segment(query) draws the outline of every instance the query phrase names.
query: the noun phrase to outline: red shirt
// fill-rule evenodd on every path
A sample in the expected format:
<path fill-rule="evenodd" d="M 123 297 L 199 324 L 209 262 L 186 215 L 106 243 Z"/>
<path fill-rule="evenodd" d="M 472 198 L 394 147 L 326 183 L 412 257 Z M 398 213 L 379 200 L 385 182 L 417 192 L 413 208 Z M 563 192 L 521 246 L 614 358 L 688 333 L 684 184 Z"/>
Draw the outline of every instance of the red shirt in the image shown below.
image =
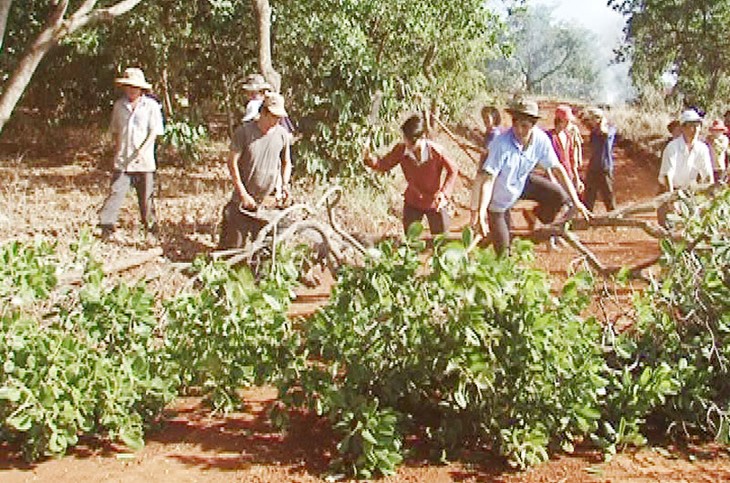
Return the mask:
<path fill-rule="evenodd" d="M 404 143 L 399 143 L 386 155 L 382 158 L 378 159 L 373 168 L 378 171 L 385 172 L 400 164 L 406 180 L 408 184 L 404 196 L 405 203 L 422 211 L 434 210 L 437 206 L 435 199 L 436 194 L 441 191 L 448 197 L 452 192 L 458 172 L 457 166 L 442 154 L 434 143 L 427 140 L 428 159 L 422 164 L 417 164 L 417 160 L 411 152 L 406 152 L 406 147 Z M 442 185 L 441 181 L 441 175 L 445 169 L 446 177 Z"/>
<path fill-rule="evenodd" d="M 552 142 L 554 150 L 567 173 L 572 180 L 574 172 L 573 168 L 575 164 L 574 155 L 574 150 L 573 141 L 569 133 L 565 129 L 563 132 L 567 141 L 565 146 L 563 146 L 558 134 L 555 130 L 550 130 L 548 133 Z"/>

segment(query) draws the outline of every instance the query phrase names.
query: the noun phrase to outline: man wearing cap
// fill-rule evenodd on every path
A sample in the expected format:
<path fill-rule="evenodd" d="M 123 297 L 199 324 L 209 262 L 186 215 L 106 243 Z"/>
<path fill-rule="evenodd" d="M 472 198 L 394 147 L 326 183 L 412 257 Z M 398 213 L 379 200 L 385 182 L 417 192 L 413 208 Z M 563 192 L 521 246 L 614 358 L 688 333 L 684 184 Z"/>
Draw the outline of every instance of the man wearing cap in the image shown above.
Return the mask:
<path fill-rule="evenodd" d="M 278 121 L 288 115 L 284 106 L 284 98 L 278 93 L 270 92 L 265 95 L 259 115 L 253 120 L 246 122 L 235 131 L 231 141 L 228 165 L 234 188 L 231 199 L 224 208 L 220 244 L 220 248 L 234 248 L 243 246 L 249 236 L 255 237 L 265 223 L 254 215 L 268 197 L 273 194 L 279 206 L 288 196 L 288 186 L 291 174 L 290 147 L 290 135 Z"/>
<path fill-rule="evenodd" d="M 692 108 L 681 112 L 680 120 L 682 135 L 670 142 L 663 151 L 661 167 L 659 172 L 658 181 L 665 191 L 673 192 L 674 190 L 688 188 L 697 184 L 698 180 L 703 183 L 709 183 L 713 181 L 712 163 L 709 147 L 703 142 L 698 139 L 698 135 L 702 120 L 701 116 Z M 666 203 L 657 210 L 658 221 L 662 226 L 666 226 L 666 215 L 673 207 Z"/>
<path fill-rule="evenodd" d="M 510 211 L 518 199 L 529 199 L 539 202 L 535 213 L 542 223 L 552 223 L 562 208 L 568 207 L 568 217 L 572 211 L 570 201 L 587 219 L 590 215 L 579 199 L 574 186 L 554 151 L 548 135 L 540 129 L 535 128 L 536 122 L 540 118 L 537 104 L 533 101 L 515 100 L 506 111 L 512 116 L 512 128 L 495 139 L 490 146 L 489 154 L 481 169 L 487 174 L 481 188 L 479 203 L 479 224 L 483 235 L 490 231 L 497 252 L 503 253 L 510 248 Z M 556 182 L 531 173 L 538 163 L 547 170 L 548 174 L 553 177 L 552 171 L 557 170 L 564 185 L 568 188 L 569 196 Z"/>
<path fill-rule="evenodd" d="M 127 68 L 123 76 L 114 81 L 124 91 L 124 96 L 114 103 L 110 131 L 115 142 L 114 159 L 114 171 L 112 177 L 111 192 L 105 201 L 100 212 L 100 223 L 103 237 L 110 236 L 114 231 L 120 209 L 130 185 L 134 186 L 137 194 L 142 223 L 146 232 L 155 232 L 156 224 L 153 200 L 154 186 L 154 174 L 156 170 L 155 151 L 155 143 L 156 137 L 164 134 L 162 113 L 160 104 L 151 98 L 141 94 L 152 87 L 145 79 L 143 71 L 138 68 Z"/>
<path fill-rule="evenodd" d="M 590 130 L 589 143 L 589 160 L 585 183 L 584 201 L 587 208 L 592 211 L 598 197 L 600 196 L 607 210 L 612 212 L 616 207 L 616 203 L 613 183 L 614 171 L 613 146 L 615 142 L 617 130 L 614 126 L 609 124 L 603 110 L 596 108 L 589 108 L 586 112 L 585 123 Z"/>
<path fill-rule="evenodd" d="M 729 143 L 727 135 L 727 128 L 721 119 L 715 119 L 709 129 L 709 132 L 706 141 L 710 148 L 710 152 L 713 172 L 713 176 L 716 182 L 721 181 L 724 177 L 726 169 L 726 160 Z"/>

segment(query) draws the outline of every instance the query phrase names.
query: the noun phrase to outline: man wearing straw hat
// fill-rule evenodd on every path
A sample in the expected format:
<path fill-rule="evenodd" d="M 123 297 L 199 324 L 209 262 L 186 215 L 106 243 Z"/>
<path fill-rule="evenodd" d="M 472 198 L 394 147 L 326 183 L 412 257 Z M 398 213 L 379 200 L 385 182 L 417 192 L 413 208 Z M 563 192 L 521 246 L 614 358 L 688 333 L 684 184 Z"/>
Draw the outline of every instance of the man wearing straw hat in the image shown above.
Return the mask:
<path fill-rule="evenodd" d="M 291 175 L 290 144 L 290 135 L 280 123 L 281 119 L 287 116 L 284 104 L 284 99 L 279 93 L 267 92 L 259 113 L 255 119 L 243 123 L 235 132 L 231 141 L 228 166 L 234 188 L 231 198 L 224 208 L 219 249 L 239 248 L 245 245 L 249 237 L 255 238 L 266 222 L 257 216 L 259 208 L 267 208 L 266 203 L 273 193 L 277 205 L 281 205 L 288 197 L 288 187 Z"/>
<path fill-rule="evenodd" d="M 247 75 L 246 82 L 243 86 L 243 88 L 246 93 L 248 100 L 243 120 L 245 122 L 255 119 L 258 115 L 264 100 L 266 93 L 272 91 L 272 86 L 264 78 L 261 74 L 256 73 Z"/>
<path fill-rule="evenodd" d="M 511 226 L 510 210 L 519 199 L 527 199 L 539 202 L 534 214 L 544 223 L 552 223 L 562 209 L 567 209 L 566 219 L 572 215 L 574 209 L 578 210 L 587 218 L 591 215 L 581 202 L 568 174 L 560 163 L 547 134 L 534 126 L 540 118 L 537 102 L 519 99 L 512 102 L 507 111 L 512 117 L 512 128 L 499 136 L 491 143 L 488 156 L 482 167 L 485 175 L 479 194 L 479 227 L 483 234 L 490 233 L 497 253 L 503 253 L 509 250 L 511 238 L 510 230 Z M 568 190 L 568 195 L 560 185 L 553 181 L 531 173 L 538 164 L 547 170 L 552 179 L 552 170 L 557 171 Z"/>
<path fill-rule="evenodd" d="M 142 69 L 133 67 L 125 69 L 123 76 L 115 79 L 115 84 L 120 87 L 124 95 L 114 103 L 110 128 L 114 143 L 114 169 L 112 177 L 111 192 L 105 201 L 100 212 L 100 223 L 103 238 L 111 236 L 115 229 L 120 208 L 131 185 L 135 187 L 144 231 L 148 234 L 156 232 L 156 222 L 153 199 L 154 187 L 154 174 L 156 170 L 155 151 L 155 138 L 164 134 L 162 113 L 160 104 L 153 99 L 142 94 L 152 87 L 146 80 Z"/>

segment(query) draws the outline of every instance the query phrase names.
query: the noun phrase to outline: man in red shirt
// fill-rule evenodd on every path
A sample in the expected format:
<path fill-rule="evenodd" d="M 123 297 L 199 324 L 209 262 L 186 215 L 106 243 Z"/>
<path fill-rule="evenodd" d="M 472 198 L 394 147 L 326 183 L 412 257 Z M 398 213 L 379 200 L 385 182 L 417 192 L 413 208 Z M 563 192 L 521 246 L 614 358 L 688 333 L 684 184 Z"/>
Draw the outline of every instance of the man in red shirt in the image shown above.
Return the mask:
<path fill-rule="evenodd" d="M 421 221 L 424 215 L 428 218 L 430 230 L 433 235 L 445 232 L 448 228 L 450 220 L 446 207 L 458 174 L 458 169 L 454 162 L 443 155 L 439 146 L 425 137 L 425 127 L 422 117 L 415 114 L 406 120 L 401 127 L 404 142 L 399 143 L 387 154 L 381 158 L 373 157 L 366 147 L 364 154 L 364 163 L 375 171 L 386 172 L 400 164 L 408 185 L 404 194 L 403 225 L 405 232 L 413 222 Z M 446 176 L 442 183 L 441 177 L 445 170 Z"/>

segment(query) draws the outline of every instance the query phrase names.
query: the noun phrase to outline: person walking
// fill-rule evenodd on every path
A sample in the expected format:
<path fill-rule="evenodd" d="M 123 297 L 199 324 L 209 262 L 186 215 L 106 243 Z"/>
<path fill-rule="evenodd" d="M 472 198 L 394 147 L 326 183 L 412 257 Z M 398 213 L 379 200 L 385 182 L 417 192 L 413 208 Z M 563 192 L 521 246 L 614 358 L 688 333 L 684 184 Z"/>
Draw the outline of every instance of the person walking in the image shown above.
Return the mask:
<path fill-rule="evenodd" d="M 111 190 L 100 211 L 100 224 L 103 238 L 109 238 L 114 233 L 120 209 L 131 184 L 136 189 L 142 224 L 146 234 L 156 234 L 157 224 L 154 207 L 154 176 L 156 171 L 155 148 L 156 138 L 164 134 L 162 110 L 160 104 L 143 93 L 151 89 L 151 85 L 146 80 L 142 70 L 135 67 L 125 69 L 123 76 L 115 79 L 115 84 L 121 88 L 125 95 L 116 101 L 113 107 L 110 129 L 114 142 L 114 165 L 111 183 Z"/>
<path fill-rule="evenodd" d="M 376 157 L 371 154 L 368 147 L 364 148 L 363 157 L 365 165 L 379 172 L 387 172 L 399 164 L 408 183 L 404 195 L 404 204 L 402 218 L 405 233 L 413 222 L 420 221 L 426 216 L 432 235 L 444 233 L 449 228 L 450 218 L 446 207 L 458 175 L 458 169 L 455 163 L 443 154 L 442 148 L 425 136 L 425 123 L 420 115 L 412 115 L 401 126 L 403 141 L 394 146 L 389 153 L 381 158 Z M 442 177 L 445 172 L 445 176 L 442 182 Z"/>
<path fill-rule="evenodd" d="M 223 209 L 221 233 L 219 249 L 239 248 L 244 246 L 249 238 L 255 238 L 266 223 L 256 215 L 260 208 L 271 208 L 265 204 L 273 194 L 275 205 L 281 206 L 288 197 L 291 174 L 290 145 L 290 135 L 280 123 L 280 119 L 287 116 L 284 98 L 278 93 L 268 92 L 265 96 L 258 116 L 238 127 L 234 133 L 229 149 L 228 168 L 234 188 L 230 199 Z"/>
<path fill-rule="evenodd" d="M 581 192 L 583 188 L 578 171 L 579 165 L 579 155 L 582 151 L 582 144 L 576 144 L 576 138 L 575 133 L 569 130 L 569 126 L 576 120 L 569 105 L 558 105 L 554 114 L 554 129 L 548 131 L 553 147 L 561 163 L 565 169 L 571 180 L 576 186 L 577 191 Z"/>
<path fill-rule="evenodd" d="M 484 179 L 485 174 L 481 167 L 487 159 L 489 146 L 493 140 L 503 132 L 500 127 L 501 123 L 501 115 L 499 110 L 496 106 L 490 105 L 486 105 L 481 110 L 481 114 L 485 127 L 485 131 L 483 144 L 483 148 L 480 152 L 481 156 L 472 184 L 472 188 L 470 208 L 470 225 L 476 228 L 478 221 L 478 217 L 479 195 Z"/>
<path fill-rule="evenodd" d="M 709 128 L 709 132 L 706 141 L 710 149 L 714 181 L 718 182 L 724 179 L 727 167 L 726 165 L 728 148 L 730 142 L 727 136 L 727 127 L 721 119 L 716 119 Z"/>
<path fill-rule="evenodd" d="M 501 254 L 509 251 L 511 236 L 511 223 L 510 210 L 519 199 L 530 199 L 538 202 L 535 214 L 543 224 L 552 223 L 557 217 L 561 210 L 565 210 L 564 219 L 570 218 L 576 209 L 587 219 L 591 215 L 580 200 L 568 174 L 560 163 L 547 134 L 535 126 L 540 117 L 537 102 L 526 100 L 515 100 L 506 111 L 512 116 L 512 128 L 499 136 L 491 143 L 488 156 L 483 166 L 486 176 L 479 195 L 479 228 L 483 235 L 491 234 L 496 251 Z M 547 170 L 551 180 L 531 173 L 538 164 Z M 557 171 L 561 180 L 568 189 L 568 195 L 559 183 L 553 182 L 553 171 Z"/>
<path fill-rule="evenodd" d="M 679 189 L 690 188 L 696 185 L 698 181 L 702 183 L 709 183 L 714 181 L 710 150 L 707 144 L 699 140 L 699 133 L 702 120 L 701 116 L 693 108 L 681 112 L 680 120 L 682 135 L 670 142 L 665 148 L 662 155 L 662 161 L 658 177 L 659 183 L 665 192 L 672 192 Z M 674 202 L 668 202 L 659 207 L 657 211 L 658 222 L 663 226 L 667 227 L 667 214 L 675 209 Z"/>
<path fill-rule="evenodd" d="M 617 130 L 614 126 L 609 124 L 603 110 L 596 108 L 591 108 L 586 111 L 586 125 L 590 129 L 589 146 L 590 157 L 585 182 L 584 201 L 587 208 L 592 211 L 598 196 L 602 199 L 607 211 L 613 211 L 616 207 L 614 187 L 614 168 L 613 147 L 615 142 Z"/>

